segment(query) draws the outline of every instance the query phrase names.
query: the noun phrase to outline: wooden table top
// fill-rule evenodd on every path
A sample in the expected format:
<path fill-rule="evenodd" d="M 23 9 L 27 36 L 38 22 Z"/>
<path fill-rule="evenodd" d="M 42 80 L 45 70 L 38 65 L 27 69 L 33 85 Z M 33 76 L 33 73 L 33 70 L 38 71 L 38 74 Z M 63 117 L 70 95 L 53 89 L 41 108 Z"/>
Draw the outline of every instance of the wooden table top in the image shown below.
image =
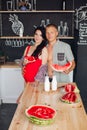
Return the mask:
<path fill-rule="evenodd" d="M 8 130 L 86 130 L 87 128 L 87 116 L 81 99 L 80 94 L 78 94 L 80 101 L 81 102 L 77 105 L 73 105 L 64 103 L 60 101 L 60 97 L 63 92 L 62 93 L 62 88 L 58 88 L 57 91 L 54 91 L 46 92 L 43 90 L 43 86 L 41 83 L 38 87 L 34 87 L 33 84 L 27 84 L 25 88 L 23 94 L 21 98 L 20 103 L 19 103 L 13 118 Z M 29 121 L 25 114 L 25 109 L 32 105 L 36 105 L 37 104 L 42 105 L 46 105 L 50 106 L 55 109 L 57 113 L 55 119 L 54 123 L 50 125 L 45 126 L 41 126 L 33 124 L 30 122 Z M 60 83 L 60 84 L 57 85 L 60 86 L 65 85 Z M 72 84 L 76 85 L 75 83 Z"/>

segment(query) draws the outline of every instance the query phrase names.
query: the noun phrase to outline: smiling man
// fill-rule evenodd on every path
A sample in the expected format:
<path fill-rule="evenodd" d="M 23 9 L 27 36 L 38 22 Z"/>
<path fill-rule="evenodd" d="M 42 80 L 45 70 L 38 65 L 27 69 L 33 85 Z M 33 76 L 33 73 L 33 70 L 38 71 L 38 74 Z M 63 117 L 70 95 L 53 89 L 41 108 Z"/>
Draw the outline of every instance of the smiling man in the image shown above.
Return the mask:
<path fill-rule="evenodd" d="M 47 24 L 46 31 L 46 35 L 48 42 L 48 55 L 49 53 L 48 60 L 48 74 L 51 80 L 52 79 L 53 75 L 56 75 L 58 83 L 59 82 L 70 82 L 69 74 L 75 67 L 75 62 L 73 54 L 69 44 L 63 42 L 59 40 L 57 40 L 58 38 L 58 30 L 56 25 L 54 24 L 49 24 L 48 26 Z M 70 67 L 61 72 L 57 71 L 56 72 L 53 68 L 52 70 L 52 65 L 56 64 L 62 67 L 63 66 L 68 63 L 69 61 L 71 65 L 70 66 Z"/>

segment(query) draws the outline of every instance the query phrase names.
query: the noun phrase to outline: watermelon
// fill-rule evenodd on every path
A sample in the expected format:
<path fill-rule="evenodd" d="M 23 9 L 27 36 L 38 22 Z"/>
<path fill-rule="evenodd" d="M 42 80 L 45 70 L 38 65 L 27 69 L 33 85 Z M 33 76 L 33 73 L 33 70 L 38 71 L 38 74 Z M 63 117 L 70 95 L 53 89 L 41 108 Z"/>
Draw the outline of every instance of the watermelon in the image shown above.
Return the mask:
<path fill-rule="evenodd" d="M 25 56 L 25 59 L 29 61 L 29 62 L 33 62 L 36 61 L 34 56 Z"/>
<path fill-rule="evenodd" d="M 64 86 L 65 92 L 73 92 L 71 91 L 78 93 L 79 93 L 79 88 L 78 90 L 77 86 L 73 85 L 68 83 L 69 84 L 67 84 Z"/>
<path fill-rule="evenodd" d="M 44 105 L 34 105 L 25 110 L 25 113 L 29 120 L 33 123 L 40 125 L 46 125 L 50 124 L 54 122 L 54 118 L 56 114 L 56 111 L 52 108 L 48 106 Z"/>
<path fill-rule="evenodd" d="M 65 94 L 61 97 L 61 101 L 62 101 L 66 103 L 71 103 L 69 104 L 74 103 L 78 102 L 76 93 L 72 92 L 69 92 Z"/>
<path fill-rule="evenodd" d="M 53 70 L 60 72 L 62 72 L 70 68 L 72 64 L 73 63 L 69 62 L 64 65 L 54 64 L 51 66 Z"/>

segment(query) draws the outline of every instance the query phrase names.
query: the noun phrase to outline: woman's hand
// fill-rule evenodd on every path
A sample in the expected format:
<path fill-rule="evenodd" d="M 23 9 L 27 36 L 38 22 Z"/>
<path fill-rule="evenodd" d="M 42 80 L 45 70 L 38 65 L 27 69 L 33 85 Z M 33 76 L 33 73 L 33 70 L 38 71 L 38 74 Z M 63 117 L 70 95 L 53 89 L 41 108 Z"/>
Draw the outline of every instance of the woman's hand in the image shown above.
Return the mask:
<path fill-rule="evenodd" d="M 26 59 L 25 58 L 23 63 L 24 67 L 25 65 L 29 63 L 30 62 Z"/>

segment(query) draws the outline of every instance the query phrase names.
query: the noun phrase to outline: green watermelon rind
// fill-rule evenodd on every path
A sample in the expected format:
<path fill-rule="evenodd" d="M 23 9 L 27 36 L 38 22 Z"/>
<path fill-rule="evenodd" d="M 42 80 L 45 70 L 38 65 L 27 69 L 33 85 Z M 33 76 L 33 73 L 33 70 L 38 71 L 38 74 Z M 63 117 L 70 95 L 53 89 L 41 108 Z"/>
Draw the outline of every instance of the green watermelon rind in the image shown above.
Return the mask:
<path fill-rule="evenodd" d="M 76 85 L 75 88 L 74 92 L 76 93 L 80 93 L 80 91 Z"/>
<path fill-rule="evenodd" d="M 30 119 L 28 120 L 31 122 L 38 125 L 49 125 L 53 123 L 55 119 L 55 118 L 44 120 L 45 119 L 40 119 L 36 117 L 32 116 L 26 118 Z"/>

